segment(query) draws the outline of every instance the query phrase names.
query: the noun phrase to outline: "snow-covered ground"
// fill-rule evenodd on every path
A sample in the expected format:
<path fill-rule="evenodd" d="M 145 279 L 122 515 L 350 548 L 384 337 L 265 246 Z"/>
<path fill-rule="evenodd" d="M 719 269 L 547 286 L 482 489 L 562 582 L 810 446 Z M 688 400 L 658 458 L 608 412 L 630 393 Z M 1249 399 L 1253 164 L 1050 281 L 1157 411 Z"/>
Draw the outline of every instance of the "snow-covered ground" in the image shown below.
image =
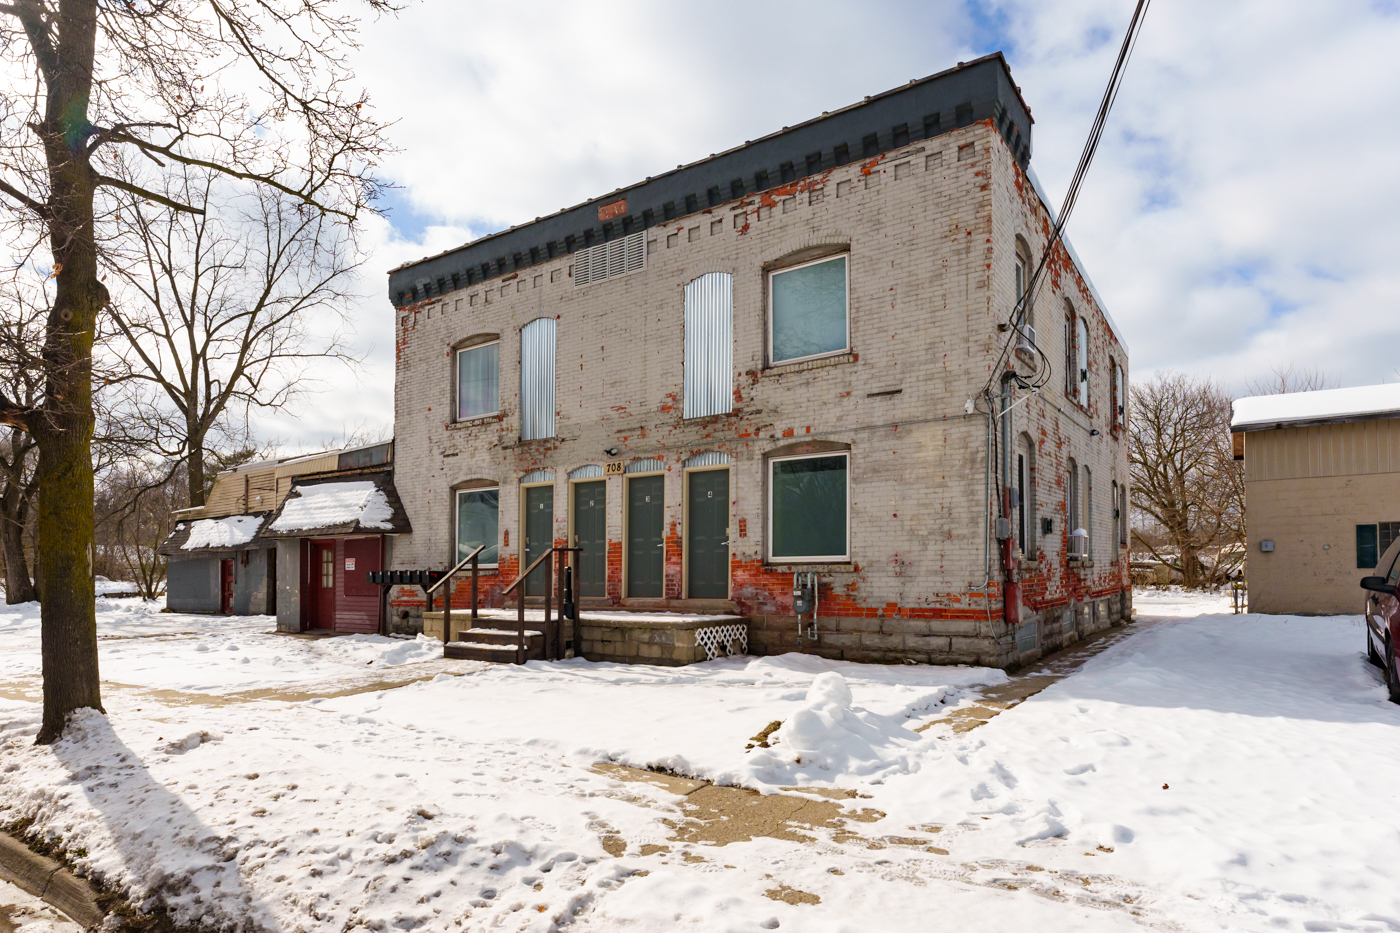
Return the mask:
<path fill-rule="evenodd" d="M 697 930 L 1001 930 L 1030 925 L 1050 930 L 1400 930 L 1400 803 L 1391 785 L 1400 763 L 1400 714 L 1365 661 L 1360 619 L 1229 615 L 1228 599 L 1165 591 L 1137 595 L 1141 630 L 1104 651 L 1076 673 L 969 733 L 943 726 L 913 731 L 1006 677 L 992 669 L 859 665 L 795 656 L 725 660 L 673 670 L 571 661 L 520 667 L 475 665 L 396 689 L 302 701 L 180 702 L 180 694 L 211 695 L 344 678 L 352 668 L 411 670 L 438 653 L 430 643 L 370 637 L 311 640 L 269 635 L 270 622 L 160 614 L 134 600 L 101 607 L 103 677 L 144 690 L 108 689 L 107 716 L 84 712 L 61 743 L 37 749 L 38 704 L 0 698 L 0 823 L 30 817 L 35 828 L 63 840 L 92 873 L 217 927 L 277 930 Z M 625 783 L 592 767 L 606 760 L 764 790 L 845 788 L 861 795 L 843 805 L 881 811 L 883 818 L 812 830 L 810 841 L 762 836 L 721 846 L 676 840 L 682 798 L 648 783 Z M 0 610 L 0 692 L 38 673 L 37 609 Z M 783 721 L 770 748 L 745 748 L 773 720 Z"/>

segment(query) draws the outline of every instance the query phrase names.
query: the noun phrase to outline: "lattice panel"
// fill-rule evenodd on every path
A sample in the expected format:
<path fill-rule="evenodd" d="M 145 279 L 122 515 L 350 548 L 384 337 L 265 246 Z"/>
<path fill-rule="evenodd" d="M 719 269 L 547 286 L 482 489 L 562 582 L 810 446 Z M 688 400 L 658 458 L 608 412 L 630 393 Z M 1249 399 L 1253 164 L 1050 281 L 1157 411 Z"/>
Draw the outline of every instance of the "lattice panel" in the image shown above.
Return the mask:
<path fill-rule="evenodd" d="M 696 643 L 705 648 L 708 661 L 723 656 L 747 654 L 747 625 L 742 623 L 696 629 Z"/>

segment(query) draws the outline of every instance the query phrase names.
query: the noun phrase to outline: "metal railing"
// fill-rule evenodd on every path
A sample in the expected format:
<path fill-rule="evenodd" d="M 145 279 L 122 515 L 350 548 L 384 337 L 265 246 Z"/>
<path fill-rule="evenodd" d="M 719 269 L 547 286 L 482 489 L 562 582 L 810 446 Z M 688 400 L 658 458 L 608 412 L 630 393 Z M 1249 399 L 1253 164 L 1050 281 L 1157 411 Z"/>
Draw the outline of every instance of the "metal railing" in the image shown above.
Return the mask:
<path fill-rule="evenodd" d="M 472 627 L 475 628 L 478 620 L 479 570 L 479 555 L 485 548 L 485 544 L 476 548 L 455 566 L 435 582 L 424 588 L 428 612 L 433 610 L 433 595 L 438 589 L 447 585 L 454 575 L 470 564 L 471 570 L 471 613 Z M 443 642 L 445 647 L 451 640 L 451 599 L 452 591 L 450 586 L 446 586 L 444 594 Z"/>
<path fill-rule="evenodd" d="M 580 655 L 580 624 L 576 601 L 573 595 L 573 582 L 576 578 L 577 555 L 582 548 L 554 545 L 536 559 L 501 593 L 503 599 L 522 585 L 541 564 L 559 554 L 556 571 L 557 587 L 551 585 L 549 573 L 545 577 L 544 620 L 541 631 L 544 637 L 544 660 L 558 660 L 566 655 L 563 624 L 567 618 L 572 621 L 571 646 L 575 656 Z M 518 630 L 516 663 L 525 663 L 525 592 L 521 588 L 517 596 L 517 620 Z M 556 598 L 557 602 L 557 621 L 550 615 Z"/>

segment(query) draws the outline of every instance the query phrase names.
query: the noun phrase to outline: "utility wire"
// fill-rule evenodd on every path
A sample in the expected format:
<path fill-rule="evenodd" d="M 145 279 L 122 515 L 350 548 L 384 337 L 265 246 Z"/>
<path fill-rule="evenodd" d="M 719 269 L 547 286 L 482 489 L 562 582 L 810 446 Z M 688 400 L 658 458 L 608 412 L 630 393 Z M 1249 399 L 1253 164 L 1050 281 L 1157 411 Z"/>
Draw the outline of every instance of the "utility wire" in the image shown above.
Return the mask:
<path fill-rule="evenodd" d="M 1076 204 L 1079 192 L 1102 137 L 1107 118 L 1120 89 L 1124 71 L 1137 42 L 1150 0 L 1138 0 L 1088 137 L 1045 249 L 1037 266 L 1014 307 L 1009 322 L 1008 336 L 982 394 L 987 397 L 990 406 L 990 389 L 999 376 L 1001 367 L 1013 342 L 1018 338 L 1026 311 L 1044 280 L 1044 271 Z M 1015 377 L 1023 387 L 1039 389 L 1047 383 L 1053 368 L 1048 357 L 1037 345 L 1035 349 L 1045 363 L 1043 372 L 1037 373 L 1034 382 Z"/>

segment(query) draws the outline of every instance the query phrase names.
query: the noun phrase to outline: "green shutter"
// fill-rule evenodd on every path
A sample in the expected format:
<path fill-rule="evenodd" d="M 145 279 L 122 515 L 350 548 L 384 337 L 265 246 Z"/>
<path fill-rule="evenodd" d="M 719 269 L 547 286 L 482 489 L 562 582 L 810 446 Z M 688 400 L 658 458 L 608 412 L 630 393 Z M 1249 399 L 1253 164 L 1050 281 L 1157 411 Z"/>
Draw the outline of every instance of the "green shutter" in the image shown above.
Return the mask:
<path fill-rule="evenodd" d="M 1378 529 L 1376 524 L 1361 524 L 1356 526 L 1356 547 L 1357 561 L 1356 565 L 1358 569 L 1368 569 L 1375 568 L 1378 562 L 1379 555 L 1378 546 Z"/>

